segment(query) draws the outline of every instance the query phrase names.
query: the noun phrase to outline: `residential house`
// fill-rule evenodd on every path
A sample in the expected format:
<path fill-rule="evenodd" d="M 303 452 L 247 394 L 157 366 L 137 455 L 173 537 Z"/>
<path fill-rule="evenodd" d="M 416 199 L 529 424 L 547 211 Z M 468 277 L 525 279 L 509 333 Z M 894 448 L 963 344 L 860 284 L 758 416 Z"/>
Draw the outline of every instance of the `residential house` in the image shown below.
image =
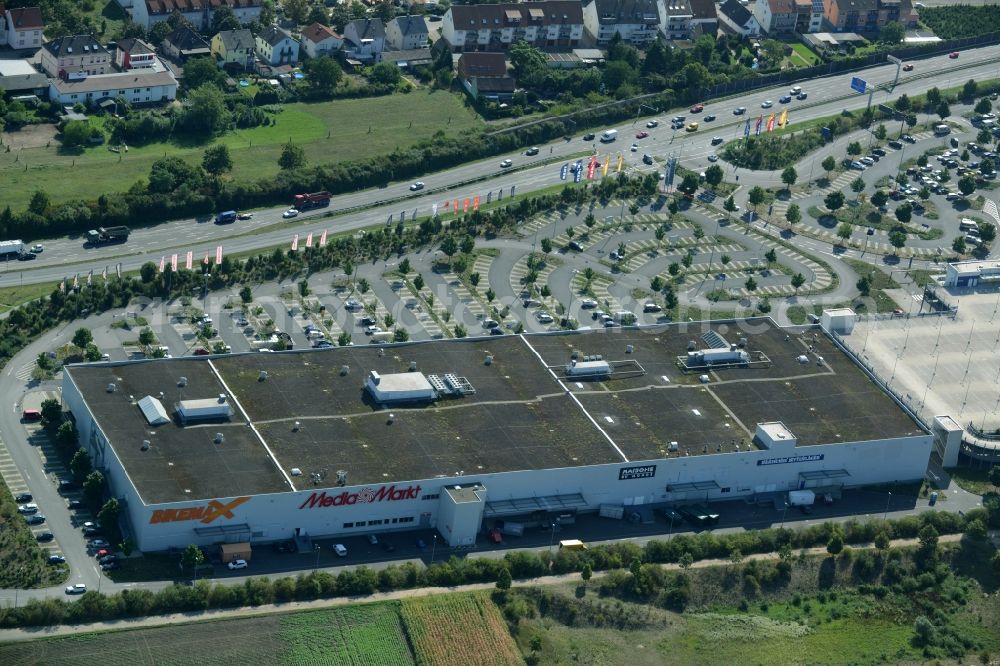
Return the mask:
<path fill-rule="evenodd" d="M 44 73 L 40 72 L 27 60 L 0 59 L 0 89 L 7 95 L 13 97 L 25 95 L 35 95 L 45 99 L 49 86 L 49 79 Z"/>
<path fill-rule="evenodd" d="M 708 35 L 716 38 L 718 31 L 718 21 L 717 6 L 714 0 L 690 0 L 692 16 L 690 24 L 690 32 L 693 39 L 701 35 Z"/>
<path fill-rule="evenodd" d="M 132 105 L 158 104 L 175 100 L 178 85 L 177 81 L 169 69 L 159 68 L 146 68 L 130 71 L 79 77 L 67 80 L 55 78 L 49 80 L 49 97 L 51 101 L 66 105 L 81 103 L 87 106 L 92 106 L 105 100 L 123 97 Z"/>
<path fill-rule="evenodd" d="M 225 67 L 247 70 L 254 69 L 256 42 L 250 30 L 241 29 L 239 30 L 221 31 L 212 38 L 211 45 L 211 51 L 219 67 Z"/>
<path fill-rule="evenodd" d="M 256 38 L 256 55 L 269 66 L 294 65 L 298 62 L 299 42 L 283 29 L 273 25 L 264 29 Z"/>
<path fill-rule="evenodd" d="M 348 59 L 361 63 L 376 63 L 381 61 L 383 52 L 385 48 L 385 41 L 386 35 L 383 23 L 378 19 L 357 19 L 346 24 L 344 30 L 344 49 Z"/>
<path fill-rule="evenodd" d="M 76 35 L 59 38 L 45 43 L 41 51 L 41 66 L 50 77 L 64 79 L 72 78 L 77 75 L 88 76 L 101 75 L 111 71 L 112 58 L 110 54 L 92 35 Z"/>
<path fill-rule="evenodd" d="M 382 53 L 382 62 L 390 62 L 402 69 L 423 65 L 428 65 L 434 62 L 430 47 L 423 47 L 425 48 L 400 50 L 387 50 Z"/>
<path fill-rule="evenodd" d="M 730 34 L 736 34 L 744 37 L 753 36 L 759 36 L 761 32 L 760 24 L 751 12 L 737 0 L 727 0 L 718 7 L 718 17 L 721 29 Z"/>
<path fill-rule="evenodd" d="M 607 45 L 617 33 L 623 41 L 639 46 L 647 44 L 656 39 L 660 25 L 659 3 L 655 0 L 591 0 L 583 9 L 584 28 L 597 45 Z"/>
<path fill-rule="evenodd" d="M 691 38 L 691 22 L 693 18 L 693 11 L 689 0 L 663 0 L 662 4 L 663 14 L 661 25 L 661 30 L 666 38 L 670 40 L 685 40 Z"/>
<path fill-rule="evenodd" d="M 314 23 L 301 31 L 301 49 L 311 58 L 331 55 L 340 49 L 343 43 L 343 37 L 339 35 L 330 28 L 320 23 Z"/>
<path fill-rule="evenodd" d="M 754 6 L 753 14 L 764 33 L 771 37 L 780 36 L 788 36 L 794 34 L 799 17 L 798 11 L 795 4 L 795 0 L 757 0 Z"/>
<path fill-rule="evenodd" d="M 43 40 L 44 21 L 39 7 L 22 7 L 5 10 L 0 18 L 0 45 L 5 44 L 14 49 L 37 49 L 42 46 Z"/>
<path fill-rule="evenodd" d="M 120 40 L 117 44 L 114 55 L 115 66 L 122 71 L 153 67 L 157 60 L 153 47 L 141 39 L 135 38 L 128 38 Z"/>
<path fill-rule="evenodd" d="M 514 79 L 508 74 L 506 61 L 504 53 L 472 52 L 465 52 L 460 56 L 457 66 L 457 75 L 462 84 L 473 99 L 483 98 L 495 101 L 504 101 L 512 98 L 516 85 Z"/>
<path fill-rule="evenodd" d="M 211 24 L 215 9 L 225 6 L 231 9 L 241 24 L 246 24 L 259 17 L 262 9 L 262 0 L 133 0 L 131 11 L 133 21 L 148 29 L 156 23 L 166 21 L 175 11 L 198 28 L 208 28 Z"/>
<path fill-rule="evenodd" d="M 428 29 L 423 17 L 419 15 L 396 17 L 387 24 L 385 30 L 386 34 L 385 39 L 387 48 L 394 50 L 414 50 L 426 48 L 428 44 Z"/>
<path fill-rule="evenodd" d="M 880 14 L 879 0 L 824 0 L 824 22 L 826 27 L 833 32 L 873 33 L 878 31 Z M 895 14 L 898 21 L 898 3 L 895 7 Z"/>
<path fill-rule="evenodd" d="M 823 4 L 823 0 L 794 0 L 797 14 L 796 25 L 795 31 L 800 34 L 804 34 L 818 32 L 823 29 L 824 9 Z"/>
<path fill-rule="evenodd" d="M 183 64 L 188 58 L 211 56 L 211 45 L 198 33 L 185 26 L 181 26 L 169 33 L 160 46 L 165 56 L 177 62 Z"/>
<path fill-rule="evenodd" d="M 578 47 L 584 33 L 583 9 L 580 0 L 540 0 L 526 3 L 505 3 L 481 5 L 452 5 L 444 15 L 441 28 L 441 36 L 453 52 L 481 51 L 498 52 L 505 50 L 515 41 L 522 40 L 532 46 L 550 51 L 559 50 L 566 51 Z"/>

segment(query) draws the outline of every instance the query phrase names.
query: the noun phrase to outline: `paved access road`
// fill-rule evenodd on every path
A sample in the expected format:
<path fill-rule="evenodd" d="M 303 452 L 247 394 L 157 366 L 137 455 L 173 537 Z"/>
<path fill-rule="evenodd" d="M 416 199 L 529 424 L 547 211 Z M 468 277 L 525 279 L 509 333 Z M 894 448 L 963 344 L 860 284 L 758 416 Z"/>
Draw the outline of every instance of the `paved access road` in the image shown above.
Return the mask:
<path fill-rule="evenodd" d="M 785 85 L 707 104 L 700 117 L 714 113 L 718 120 L 704 124 L 694 133 L 670 130 L 669 118 L 674 112 L 661 113 L 659 127 L 645 130 L 645 118 L 617 127 L 620 136 L 614 144 L 581 141 L 580 136 L 541 147 L 539 155 L 530 158 L 520 153 L 501 155 L 422 177 L 427 189 L 410 193 L 408 182 L 336 196 L 328 209 L 307 212 L 290 222 L 281 219 L 285 206 L 258 211 L 251 221 L 218 227 L 209 220 L 180 220 L 134 231 L 127 244 L 85 249 L 80 238 L 48 240 L 44 254 L 30 264 L 14 262 L 2 266 L 0 286 L 57 281 L 68 275 L 100 271 L 121 261 L 125 270 L 135 270 L 147 261 L 159 262 L 161 256 L 192 250 L 199 260 L 221 243 L 228 254 L 288 243 L 295 232 L 303 239 L 310 232 L 354 230 L 398 219 L 400 215 L 429 215 L 433 204 L 473 195 L 510 197 L 512 186 L 518 195 L 560 183 L 559 168 L 564 160 L 576 160 L 596 149 L 599 156 L 624 154 L 629 168 L 640 167 L 643 152 L 658 157 L 674 154 L 685 164 L 697 168 L 714 149 L 709 144 L 714 134 L 728 140 L 742 133 L 745 119 L 782 111 L 778 98 L 789 91 Z M 915 61 L 915 70 L 903 75 L 891 95 L 923 93 L 931 86 L 949 87 L 968 80 L 1000 77 L 1000 46 L 964 51 L 957 61 L 944 56 Z M 800 83 L 810 98 L 790 103 L 789 125 L 866 106 L 869 97 L 850 93 L 851 72 Z M 871 85 L 890 84 L 896 76 L 896 65 L 882 65 L 858 73 Z M 365 210 L 333 219 L 318 220 L 326 214 L 361 208 Z M 747 116 L 735 117 L 732 110 L 740 105 L 748 108 Z M 875 95 L 874 103 L 884 102 L 890 95 L 882 90 Z M 638 141 L 634 138 L 638 131 L 649 131 L 650 137 Z M 500 168 L 503 158 L 514 161 L 510 169 Z M 760 109 L 764 100 L 774 101 L 772 109 Z M 481 179 L 477 184 L 459 187 L 458 183 Z M 690 121 L 696 115 L 680 110 Z M 634 153 L 629 148 L 633 142 L 640 144 Z"/>

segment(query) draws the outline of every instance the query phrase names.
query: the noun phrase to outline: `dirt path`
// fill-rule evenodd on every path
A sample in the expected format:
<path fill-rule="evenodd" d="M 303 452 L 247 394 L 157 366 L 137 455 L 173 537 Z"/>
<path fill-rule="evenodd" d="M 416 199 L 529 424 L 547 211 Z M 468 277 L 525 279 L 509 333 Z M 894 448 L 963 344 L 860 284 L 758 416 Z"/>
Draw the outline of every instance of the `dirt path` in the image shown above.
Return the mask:
<path fill-rule="evenodd" d="M 64 636 L 92 632 L 136 629 L 214 620 L 234 619 L 328 608 L 357 603 L 365 603 L 421 597 L 438 594 L 495 589 L 495 583 L 478 583 L 447 587 L 428 587 L 375 593 L 370 595 L 264 605 L 260 606 L 173 614 L 86 624 L 0 630 L 0 642 L 24 641 L 47 637 Z M 580 573 L 570 573 L 514 581 L 514 587 L 550 586 L 580 581 Z M 690 568 L 703 568 L 732 565 L 727 558 L 695 561 Z M 744 561 L 756 560 L 761 561 L 777 559 L 777 553 L 764 553 L 745 556 Z M 892 547 L 912 546 L 917 544 L 918 539 L 901 539 L 892 541 Z M 806 555 L 824 555 L 826 551 L 824 547 L 805 549 Z M 961 535 L 941 535 L 939 542 L 953 542 L 961 539 Z M 592 581 L 608 576 L 608 571 L 594 573 Z M 680 566 L 676 564 L 662 564 L 663 569 L 679 570 Z M 872 544 L 850 546 L 855 550 L 874 548 Z"/>

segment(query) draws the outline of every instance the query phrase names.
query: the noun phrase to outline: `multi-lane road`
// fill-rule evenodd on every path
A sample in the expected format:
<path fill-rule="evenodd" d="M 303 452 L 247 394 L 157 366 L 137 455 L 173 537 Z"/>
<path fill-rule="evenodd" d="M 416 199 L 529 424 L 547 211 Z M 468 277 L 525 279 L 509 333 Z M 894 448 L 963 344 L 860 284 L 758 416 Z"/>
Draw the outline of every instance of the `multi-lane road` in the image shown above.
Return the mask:
<path fill-rule="evenodd" d="M 0 286 L 60 281 L 63 277 L 96 272 L 121 262 L 123 270 L 135 270 L 147 261 L 159 262 L 161 256 L 190 251 L 199 259 L 222 244 L 226 253 L 243 252 L 290 242 L 296 232 L 303 240 L 308 232 L 350 231 L 406 217 L 429 215 L 433 205 L 468 196 L 510 196 L 512 186 L 518 196 L 560 183 L 560 166 L 567 161 L 579 159 L 595 149 L 600 157 L 624 153 L 629 168 L 643 168 L 640 157 L 645 152 L 660 158 L 673 153 L 689 169 L 708 166 L 707 156 L 717 149 L 709 144 L 713 135 L 729 140 L 742 133 L 746 118 L 756 118 L 784 108 L 777 100 L 789 91 L 786 85 L 707 103 L 699 116 L 700 128 L 697 132 L 672 131 L 668 119 L 676 113 L 696 118 L 685 110 L 666 110 L 657 117 L 661 122 L 646 139 L 636 140 L 634 134 L 645 129 L 646 117 L 617 127 L 619 138 L 615 143 L 583 142 L 580 136 L 541 147 L 537 156 L 528 157 L 521 153 L 500 155 L 422 177 L 426 190 L 411 193 L 408 181 L 334 197 L 329 208 L 306 212 L 291 222 L 280 218 L 286 206 L 257 211 L 251 221 L 218 227 L 209 220 L 179 220 L 144 228 L 135 228 L 127 244 L 84 249 L 82 238 L 47 240 L 45 252 L 34 262 L 11 262 L 0 264 Z M 993 46 L 963 51 L 958 59 L 943 56 L 914 61 L 914 72 L 904 72 L 891 93 L 883 88 L 896 78 L 897 66 L 889 64 L 866 69 L 856 74 L 878 88 L 872 103 L 880 103 L 904 93 L 916 96 L 933 86 L 946 87 L 958 85 L 969 79 L 1000 78 L 1000 46 Z M 808 100 L 789 103 L 789 129 L 793 131 L 797 123 L 867 106 L 869 96 L 852 93 L 849 85 L 852 73 L 842 73 L 799 83 L 808 94 Z M 733 109 L 740 106 L 748 108 L 746 116 L 733 116 Z M 512 159 L 513 167 L 505 169 L 499 165 L 503 159 Z M 771 109 L 760 108 L 764 99 L 775 102 Z M 715 122 L 703 122 L 704 115 L 715 114 Z M 629 149 L 633 142 L 640 144 L 636 152 Z M 328 216 L 343 211 L 354 211 L 332 217 Z M 732 168 L 727 165 L 727 174 L 732 177 Z"/>

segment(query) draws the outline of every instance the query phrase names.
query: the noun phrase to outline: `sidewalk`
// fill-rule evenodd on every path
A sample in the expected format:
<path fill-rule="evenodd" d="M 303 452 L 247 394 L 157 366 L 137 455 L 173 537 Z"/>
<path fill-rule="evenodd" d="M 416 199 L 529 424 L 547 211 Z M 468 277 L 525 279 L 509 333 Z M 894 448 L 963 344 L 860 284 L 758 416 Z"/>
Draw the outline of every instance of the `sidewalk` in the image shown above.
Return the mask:
<path fill-rule="evenodd" d="M 328 608 L 357 603 L 369 603 L 427 596 L 438 594 L 490 590 L 495 588 L 495 583 L 477 583 L 448 587 L 428 587 L 375 593 L 370 595 L 264 605 L 257 607 L 249 607 L 174 614 L 87 624 L 0 630 L 0 641 L 26 641 L 41 638 L 74 635 L 82 633 L 156 627 L 213 620 L 234 619 Z M 578 572 L 514 581 L 513 587 L 549 586 L 582 581 Z M 695 561 L 690 568 L 704 568 L 733 565 L 727 558 Z M 742 561 L 772 561 L 779 558 L 774 552 L 746 555 Z M 918 539 L 900 539 L 891 541 L 891 547 L 914 546 Z M 822 556 L 827 552 L 824 546 L 804 550 L 808 556 Z M 941 535 L 939 541 L 944 543 L 959 541 L 963 535 Z M 677 564 L 661 564 L 662 569 L 676 571 L 682 568 Z M 593 573 L 593 580 L 598 580 L 608 575 L 609 570 Z M 848 545 L 853 549 L 872 549 L 872 544 Z"/>

